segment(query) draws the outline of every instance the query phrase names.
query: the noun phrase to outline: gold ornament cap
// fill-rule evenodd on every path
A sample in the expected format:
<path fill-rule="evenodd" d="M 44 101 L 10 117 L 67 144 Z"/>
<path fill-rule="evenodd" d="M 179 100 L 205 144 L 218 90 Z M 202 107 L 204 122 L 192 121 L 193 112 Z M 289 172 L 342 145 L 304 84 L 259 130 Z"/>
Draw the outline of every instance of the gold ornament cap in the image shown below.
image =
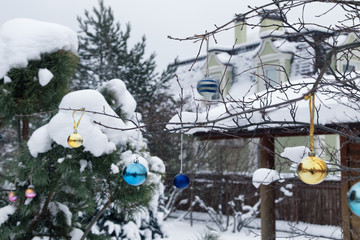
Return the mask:
<path fill-rule="evenodd" d="M 81 135 L 76 132 L 75 132 L 69 136 L 67 140 L 69 146 L 73 148 L 77 148 L 81 146 L 83 142 L 83 139 Z"/>
<path fill-rule="evenodd" d="M 300 179 L 305 183 L 313 185 L 321 183 L 326 177 L 328 173 L 328 169 L 326 164 L 321 158 L 313 156 L 314 155 L 309 155 L 309 156 L 302 159 L 299 163 L 297 169 L 297 173 Z"/>

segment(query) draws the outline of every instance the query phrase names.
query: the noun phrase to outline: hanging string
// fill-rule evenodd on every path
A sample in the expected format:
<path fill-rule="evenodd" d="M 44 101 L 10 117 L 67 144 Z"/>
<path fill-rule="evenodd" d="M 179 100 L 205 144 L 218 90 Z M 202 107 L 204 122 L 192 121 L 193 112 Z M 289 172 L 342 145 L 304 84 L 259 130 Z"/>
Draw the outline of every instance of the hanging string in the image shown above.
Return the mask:
<path fill-rule="evenodd" d="M 140 140 L 139 142 L 140 136 L 140 126 L 137 130 L 137 137 L 136 152 L 136 157 L 134 161 L 136 163 L 140 162 L 139 161 L 138 156 L 139 158 L 140 153 L 139 148 L 140 150 Z"/>
<path fill-rule="evenodd" d="M 82 114 L 79 119 L 77 123 L 76 123 L 74 115 L 77 111 L 78 110 L 74 110 L 72 115 L 73 119 L 73 126 L 75 134 L 77 131 L 77 129 L 83 116 L 85 112 L 85 109 L 84 108 L 80 109 L 83 111 Z"/>
<path fill-rule="evenodd" d="M 209 69 L 208 65 L 210 64 L 208 64 L 209 58 L 209 36 L 197 35 L 195 35 L 195 37 L 202 39 L 202 43 L 204 41 L 206 41 L 206 74 L 204 74 L 208 76 L 209 74 Z"/>
<path fill-rule="evenodd" d="M 17 175 L 19 174 L 16 173 L 14 181 L 15 190 L 16 189 L 17 179 Z"/>
<path fill-rule="evenodd" d="M 140 128 L 138 128 L 137 131 L 137 145 L 136 148 L 138 152 L 140 148 Z"/>
<path fill-rule="evenodd" d="M 33 185 L 32 182 L 33 168 L 32 166 L 31 170 L 30 179 L 30 185 Z"/>
<path fill-rule="evenodd" d="M 315 154 L 314 151 L 314 126 L 315 108 L 315 95 L 312 93 L 308 93 L 310 94 L 304 97 L 305 100 L 309 100 L 310 119 L 310 125 L 309 136 L 310 154 L 311 155 L 313 156 Z"/>
<path fill-rule="evenodd" d="M 209 65 L 208 61 L 209 55 L 209 36 L 205 37 L 204 40 L 205 40 L 207 45 L 206 46 L 206 75 L 209 75 Z"/>
<path fill-rule="evenodd" d="M 180 174 L 182 174 L 183 170 L 183 135 L 181 132 L 181 142 L 180 157 Z"/>

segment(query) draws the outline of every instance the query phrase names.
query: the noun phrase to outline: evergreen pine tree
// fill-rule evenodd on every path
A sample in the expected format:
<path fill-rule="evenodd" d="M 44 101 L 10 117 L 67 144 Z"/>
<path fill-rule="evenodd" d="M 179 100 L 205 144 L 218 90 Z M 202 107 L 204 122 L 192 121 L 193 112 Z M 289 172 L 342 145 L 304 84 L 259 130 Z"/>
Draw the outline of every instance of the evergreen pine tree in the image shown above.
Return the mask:
<path fill-rule="evenodd" d="M 0 215 L 9 217 L 0 224 L 0 239 L 18 239 L 22 240 L 47 237 L 49 239 L 70 239 L 75 236 L 83 236 L 82 239 L 110 239 L 153 239 L 159 235 L 163 235 L 159 222 L 158 213 L 163 197 L 163 187 L 161 181 L 161 177 L 165 170 L 161 160 L 150 156 L 139 132 L 135 130 L 124 132 L 94 125 L 94 121 L 108 122 L 112 126 L 133 127 L 132 123 L 118 118 L 104 116 L 101 114 L 85 113 L 81 120 L 78 131 L 84 138 L 84 145 L 76 149 L 68 148 L 66 138 L 71 132 L 73 125 L 72 112 L 68 110 L 60 110 L 48 123 L 34 132 L 28 143 L 28 147 L 24 146 L 22 154 L 3 171 L 1 176 L 2 184 L 9 190 L 14 190 L 18 198 L 15 203 L 10 203 L 3 199 L 0 202 Z M 97 90 L 84 90 L 70 93 L 64 97 L 59 107 L 61 109 L 69 107 L 78 109 L 82 107 L 99 112 L 103 110 L 115 117 L 116 115 Z M 124 182 L 120 169 L 135 159 L 148 167 L 148 177 L 145 183 L 137 187 L 128 185 Z M 116 105 L 122 114 L 134 119 L 135 106 L 129 106 L 131 95 L 123 89 L 114 86 L 123 86 L 114 80 L 104 87 L 114 94 L 114 99 L 119 99 L 119 95 L 127 95 L 127 101 L 118 101 Z M 36 197 L 30 200 L 25 198 L 24 193 L 29 184 L 33 184 L 37 192 Z M 80 115 L 75 112 L 75 118 L 79 119 Z M 16 186 L 12 183 L 17 180 Z"/>
<path fill-rule="evenodd" d="M 3 119 L 5 124 L 15 120 L 15 116 L 22 116 L 16 118 L 18 127 L 20 129 L 20 118 L 22 128 L 21 133 L 17 134 L 24 140 L 28 140 L 30 132 L 29 127 L 30 118 L 25 115 L 30 115 L 34 113 L 43 112 L 56 109 L 61 99 L 69 90 L 69 83 L 71 78 L 74 74 L 78 61 L 77 56 L 69 51 L 60 50 L 55 52 L 42 54 L 40 60 L 30 60 L 26 68 L 13 68 L 6 74 L 12 81 L 5 83 L 4 78 L 0 80 L 0 103 L 1 107 L 0 112 L 0 119 Z M 45 86 L 41 87 L 38 80 L 39 69 L 48 69 L 54 75 L 52 80 Z"/>
<path fill-rule="evenodd" d="M 73 238 L 108 239 L 112 234 L 119 239 L 124 238 L 133 239 L 131 233 L 135 232 L 143 239 L 162 234 L 158 221 L 157 211 L 163 195 L 161 176 L 165 171 L 162 161 L 149 155 L 141 136 L 130 131 L 114 131 L 94 125 L 92 118 L 97 117 L 104 123 L 117 127 L 127 127 L 131 123 L 116 116 L 99 92 L 90 90 L 67 94 L 62 100 L 72 105 L 57 105 L 61 98 L 67 91 L 68 82 L 77 62 L 77 57 L 72 53 L 61 50 L 53 52 L 42 52 L 40 60 L 30 60 L 26 68 L 11 69 L 1 81 L 1 101 L 3 107 L 0 114 L 1 121 L 11 121 L 14 115 L 21 115 L 31 121 L 36 112 L 63 108 L 85 108 L 110 113 L 112 117 L 99 114 L 85 113 L 82 119 L 83 130 L 78 132 L 86 136 L 84 146 L 77 149 L 70 149 L 66 142 L 73 124 L 70 111 L 62 109 L 45 125 L 35 130 L 27 144 L 23 142 L 20 156 L 1 166 L 0 184 L 3 192 L 14 191 L 18 199 L 11 204 L 5 195 L 0 196 L 0 239 L 69 239 Z M 135 187 L 127 185 L 122 178 L 120 169 L 136 157 L 148 167 L 148 178 L 145 184 Z M 121 93 L 126 95 L 127 99 L 114 104 L 120 115 L 134 120 L 135 102 L 122 84 Z M 44 86 L 40 84 L 38 74 L 40 68 L 45 68 L 54 75 L 53 79 Z M 34 185 L 37 193 L 33 199 L 26 199 L 25 192 L 30 185 Z M 108 213 L 115 213 L 122 218 L 121 222 L 112 223 L 111 219 L 105 219 Z M 106 90 L 104 86 L 106 92 L 115 94 L 114 98 L 119 95 L 119 88 Z M 28 139 L 29 131 L 23 130 L 23 139 Z M 139 209 L 143 209 L 144 214 L 139 216 Z M 114 226 L 116 230 L 111 231 L 108 226 Z M 124 106 L 130 102 L 132 106 Z M 23 127 L 28 126 L 25 121 Z M 88 103 L 95 99 L 93 103 Z"/>
<path fill-rule="evenodd" d="M 85 20 L 78 16 L 78 20 L 81 30 L 78 37 L 79 39 L 79 49 L 80 63 L 76 74 L 77 78 L 73 83 L 73 88 L 78 89 L 85 89 L 90 88 L 95 89 L 102 85 L 107 80 L 115 78 L 119 78 L 123 67 L 118 63 L 123 61 L 122 58 L 126 58 L 128 54 L 128 49 L 127 42 L 130 36 L 130 24 L 126 25 L 126 29 L 123 33 L 119 22 L 115 22 L 114 16 L 111 8 L 106 8 L 103 1 L 99 0 L 99 9 L 93 8 L 93 15 L 87 10 L 85 10 Z"/>
<path fill-rule="evenodd" d="M 99 0 L 99 6 L 92 9 L 92 13 L 85 11 L 85 18 L 77 17 L 80 25 L 79 48 L 80 66 L 76 74 L 77 78 L 73 87 L 77 89 L 86 88 L 96 88 L 104 82 L 113 78 L 121 78 L 126 84 L 127 88 L 137 101 L 137 111 L 141 113 L 147 130 L 144 134 L 149 142 L 148 146 L 152 154 L 156 155 L 168 162 L 178 160 L 179 152 L 179 139 L 178 137 L 164 131 L 165 125 L 171 117 L 175 114 L 174 110 L 176 105 L 178 105 L 166 91 L 169 80 L 173 78 L 176 71 L 176 61 L 160 74 L 156 72 L 155 54 L 151 54 L 149 58 L 145 58 L 146 38 L 144 37 L 130 49 L 128 43 L 131 29 L 130 24 L 127 24 L 125 30 L 121 30 L 120 23 L 115 20 L 111 7 L 106 7 L 103 0 Z M 102 91 L 103 96 L 108 94 Z M 107 101 L 111 104 L 111 98 Z"/>
<path fill-rule="evenodd" d="M 125 31 L 121 30 L 121 24 L 115 20 L 111 7 L 106 7 L 103 0 L 99 0 L 99 6 L 92 9 L 92 13 L 85 11 L 85 18 L 78 17 L 78 21 L 80 25 L 79 42 L 79 52 L 80 62 L 78 70 L 76 74 L 77 78 L 74 82 L 73 88 L 77 89 L 86 88 L 96 89 L 106 81 L 114 78 L 118 78 L 124 81 L 129 91 L 137 101 L 138 111 L 143 113 L 149 109 L 149 105 L 157 96 L 159 90 L 165 87 L 170 78 L 169 76 L 175 74 L 176 67 L 170 67 L 164 71 L 160 75 L 156 72 L 155 53 L 151 54 L 148 58 L 145 57 L 146 39 L 144 35 L 140 42 L 135 43 L 133 47 L 129 49 L 128 42 L 130 37 L 131 27 L 129 23 L 126 26 Z"/>

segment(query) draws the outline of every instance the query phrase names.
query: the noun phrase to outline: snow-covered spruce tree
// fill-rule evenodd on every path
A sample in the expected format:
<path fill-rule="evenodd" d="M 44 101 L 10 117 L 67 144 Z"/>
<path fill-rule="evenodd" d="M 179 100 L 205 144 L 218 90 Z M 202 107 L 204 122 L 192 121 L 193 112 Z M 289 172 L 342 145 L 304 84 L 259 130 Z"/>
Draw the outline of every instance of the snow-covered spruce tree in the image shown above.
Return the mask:
<path fill-rule="evenodd" d="M 109 79 L 118 78 L 122 79 L 125 83 L 129 92 L 133 95 L 137 102 L 138 108 L 142 113 L 146 104 L 151 103 L 158 93 L 158 89 L 163 89 L 174 73 L 176 69 L 173 65 L 165 70 L 160 75 L 155 71 L 156 65 L 154 52 L 147 59 L 145 55 L 146 41 L 145 36 L 130 48 L 128 42 L 130 38 L 131 27 L 129 23 L 125 26 L 124 32 L 121 28 L 120 22 L 116 21 L 111 7 L 106 7 L 103 0 L 99 0 L 99 6 L 92 9 L 92 13 L 86 10 L 84 19 L 79 16 L 78 20 L 80 28 L 79 37 L 79 56 L 80 60 L 79 67 L 76 73 L 76 79 L 73 83 L 74 89 L 83 89 L 85 88 L 96 89 Z"/>
<path fill-rule="evenodd" d="M 126 25 L 124 30 L 121 29 L 120 23 L 116 21 L 111 7 L 106 7 L 103 0 L 99 0 L 99 6 L 93 8 L 91 12 L 85 10 L 85 18 L 78 17 L 78 21 L 80 25 L 79 40 L 79 53 L 80 63 L 76 75 L 76 79 L 73 86 L 75 89 L 90 88 L 94 89 L 109 79 L 118 78 L 122 79 L 126 84 L 128 91 L 133 95 L 137 102 L 137 111 L 141 113 L 147 130 L 145 133 L 150 151 L 161 158 L 170 161 L 173 159 L 178 159 L 179 151 L 174 151 L 174 146 L 178 146 L 179 137 L 163 131 L 166 122 L 175 114 L 173 109 L 176 104 L 166 90 L 168 81 L 173 78 L 176 70 L 176 64 L 169 65 L 167 69 L 160 74 L 155 72 L 156 65 L 155 60 L 155 53 L 148 58 L 145 57 L 146 42 L 144 37 L 130 49 L 128 43 L 131 31 L 130 24 Z M 103 96 L 107 96 L 107 92 L 102 92 Z"/>
<path fill-rule="evenodd" d="M 71 30 L 61 25 L 27 19 L 16 19 L 5 22 L 0 29 L 0 36 L 7 41 L 0 41 L 3 51 L 0 52 L 0 118 L 5 124 L 10 123 L 15 120 L 15 115 L 23 115 L 16 118 L 19 131 L 20 131 L 20 120 L 22 128 L 18 136 L 26 140 L 30 137 L 29 124 L 30 118 L 25 115 L 56 109 L 62 97 L 68 92 L 70 79 L 74 74 L 79 58 L 75 55 L 77 50 L 77 41 L 76 34 Z"/>
<path fill-rule="evenodd" d="M 116 77 L 121 77 L 119 73 L 121 70 L 119 65 L 120 59 L 118 58 L 125 58 L 128 54 L 128 49 L 127 42 L 130 36 L 130 25 L 127 25 L 124 33 L 121 29 L 120 24 L 115 22 L 112 10 L 113 9 L 104 7 L 104 2 L 100 0 L 99 3 L 99 9 L 93 8 L 92 14 L 87 10 L 85 10 L 85 21 L 78 15 L 78 21 L 81 29 L 78 36 L 79 42 L 79 52 L 80 62 L 79 67 L 76 73 L 77 78 L 73 83 L 73 87 L 76 89 L 95 89 L 100 86 L 103 82 Z"/>
<path fill-rule="evenodd" d="M 124 121 L 116 115 L 103 96 L 97 90 L 82 90 L 68 93 L 62 100 L 59 106 L 59 112 L 45 125 L 37 129 L 32 135 L 18 160 L 1 173 L 8 179 L 5 183 L 10 190 L 16 188 L 17 201 L 0 208 L 1 223 L 0 230 L 0 239 L 42 239 L 46 236 L 50 239 L 84 239 L 87 233 L 87 239 L 113 239 L 153 239 L 158 235 L 163 235 L 161 227 L 162 213 L 158 211 L 159 205 L 163 197 L 163 186 L 161 182 L 162 175 L 165 171 L 164 163 L 158 158 L 150 156 L 146 149 L 146 145 L 139 130 L 125 130 L 134 127 L 133 121 Z M 121 110 L 121 115 L 126 116 L 134 121 L 138 119 L 135 112 L 136 103 L 121 80 L 112 80 L 102 87 L 113 93 L 113 104 Z M 121 169 L 136 159 L 148 169 L 148 176 L 146 182 L 139 186 L 131 186 L 124 182 Z M 77 129 L 78 133 L 83 137 L 84 141 L 81 147 L 74 149 L 69 147 L 67 141 L 68 136 L 73 132 L 73 122 L 78 120 L 83 112 L 79 111 L 74 113 L 67 108 L 76 109 L 86 109 Z M 24 192 L 31 182 L 35 187 L 37 194 L 34 199 L 25 199 Z M 123 129 L 124 131 L 115 130 L 101 126 L 95 122 Z M 93 112 L 105 113 L 110 115 L 94 114 Z M 12 182 L 17 179 L 16 187 Z"/>

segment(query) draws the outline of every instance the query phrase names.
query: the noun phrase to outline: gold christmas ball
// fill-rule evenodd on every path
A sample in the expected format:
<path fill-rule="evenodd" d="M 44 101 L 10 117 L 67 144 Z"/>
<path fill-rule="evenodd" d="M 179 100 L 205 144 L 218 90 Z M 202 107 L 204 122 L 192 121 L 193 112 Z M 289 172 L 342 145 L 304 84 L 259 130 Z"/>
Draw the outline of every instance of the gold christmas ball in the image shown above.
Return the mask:
<path fill-rule="evenodd" d="M 303 158 L 298 165 L 297 169 L 297 173 L 300 179 L 305 183 L 310 184 L 312 185 L 321 183 L 326 177 L 328 172 L 328 169 L 326 163 L 320 158 L 313 156 L 308 156 L 310 157 Z"/>
<path fill-rule="evenodd" d="M 81 135 L 77 133 L 74 133 L 72 134 L 68 137 L 67 141 L 70 147 L 71 146 L 73 148 L 77 148 L 81 146 L 83 142 L 83 139 Z"/>

